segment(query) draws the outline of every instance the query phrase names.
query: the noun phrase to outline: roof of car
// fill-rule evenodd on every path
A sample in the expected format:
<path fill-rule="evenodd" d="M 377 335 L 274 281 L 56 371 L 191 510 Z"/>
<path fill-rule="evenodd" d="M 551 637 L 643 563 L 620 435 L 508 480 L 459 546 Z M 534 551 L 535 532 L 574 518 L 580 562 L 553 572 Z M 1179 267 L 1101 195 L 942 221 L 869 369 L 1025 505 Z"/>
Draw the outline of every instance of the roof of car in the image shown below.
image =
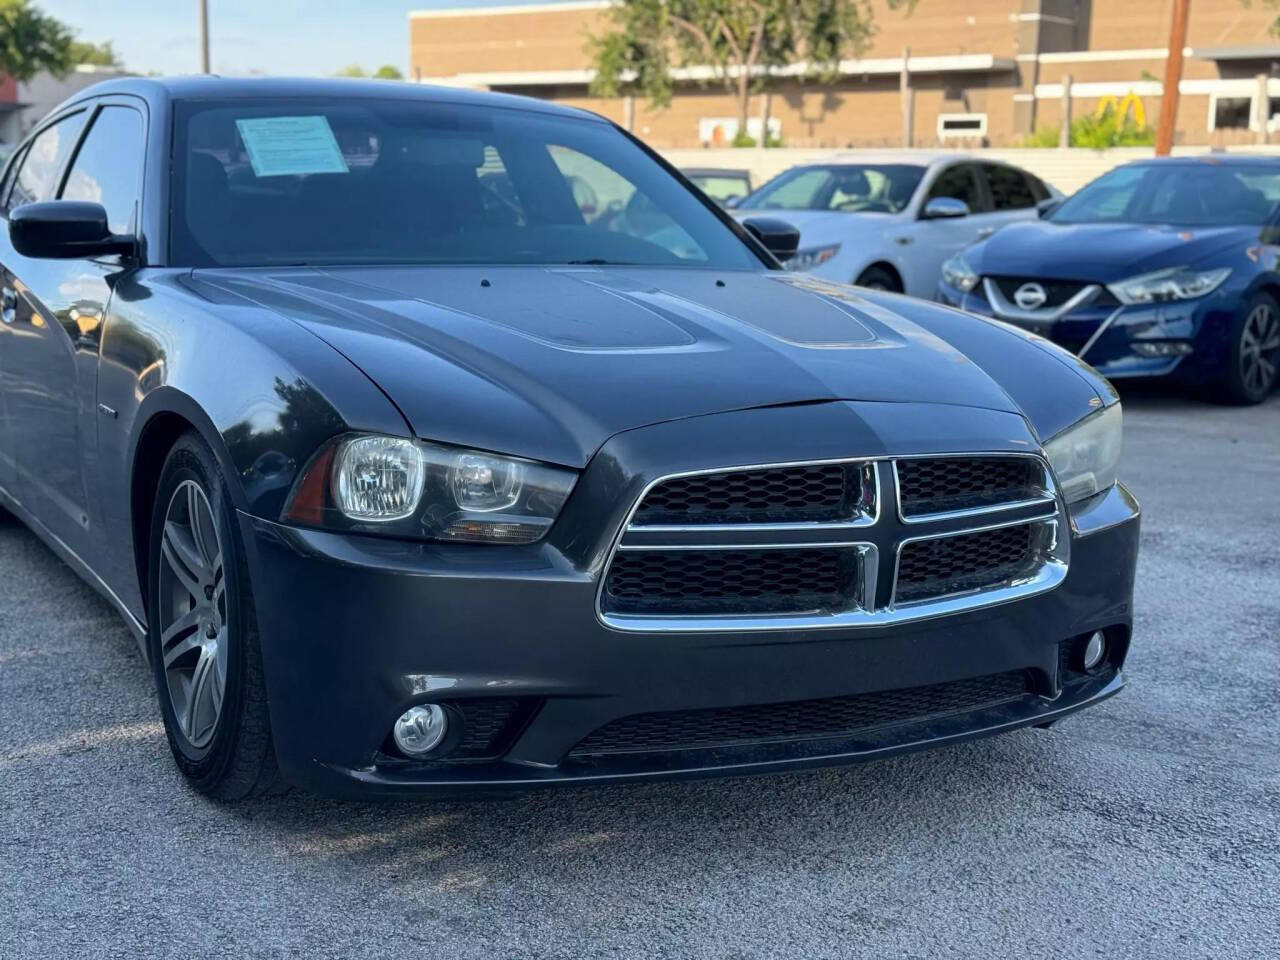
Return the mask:
<path fill-rule="evenodd" d="M 946 161 L 971 160 L 976 158 L 967 153 L 952 151 L 935 151 L 923 150 L 887 150 L 842 152 L 826 161 L 815 160 L 814 163 L 845 164 L 852 163 L 890 165 L 908 165 L 924 167 Z"/>
<path fill-rule="evenodd" d="M 1218 165 L 1233 166 L 1267 164 L 1275 165 L 1280 163 L 1280 156 L 1257 153 L 1208 153 L 1199 155 L 1179 156 L 1151 157 L 1132 161 L 1128 165 L 1178 164 L 1183 165 Z"/>
<path fill-rule="evenodd" d="M 278 97 L 357 98 L 398 99 L 502 107 L 584 118 L 603 119 L 590 112 L 533 98 L 453 87 L 374 79 L 346 78 L 228 77 L 215 75 L 183 75 L 160 77 L 126 77 L 104 81 L 77 92 L 67 103 L 107 94 L 130 94 L 148 99 L 159 98 L 171 100 L 228 100 Z"/>

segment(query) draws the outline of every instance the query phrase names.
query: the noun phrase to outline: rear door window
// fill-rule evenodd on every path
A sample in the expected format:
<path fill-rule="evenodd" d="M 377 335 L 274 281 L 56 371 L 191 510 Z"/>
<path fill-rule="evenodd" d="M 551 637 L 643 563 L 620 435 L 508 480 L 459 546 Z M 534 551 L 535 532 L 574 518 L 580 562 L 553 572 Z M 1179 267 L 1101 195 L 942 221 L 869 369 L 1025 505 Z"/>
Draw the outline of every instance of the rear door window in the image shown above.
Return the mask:
<path fill-rule="evenodd" d="M 30 145 L 17 173 L 9 203 L 10 208 L 29 203 L 53 199 L 58 189 L 58 178 L 67 158 L 74 147 L 86 119 L 85 111 L 79 111 L 60 120 L 37 135 Z"/>
<path fill-rule="evenodd" d="M 1023 209 L 1035 206 L 1036 198 L 1025 176 L 1017 169 L 998 164 L 983 164 L 994 209 L 1000 211 Z"/>

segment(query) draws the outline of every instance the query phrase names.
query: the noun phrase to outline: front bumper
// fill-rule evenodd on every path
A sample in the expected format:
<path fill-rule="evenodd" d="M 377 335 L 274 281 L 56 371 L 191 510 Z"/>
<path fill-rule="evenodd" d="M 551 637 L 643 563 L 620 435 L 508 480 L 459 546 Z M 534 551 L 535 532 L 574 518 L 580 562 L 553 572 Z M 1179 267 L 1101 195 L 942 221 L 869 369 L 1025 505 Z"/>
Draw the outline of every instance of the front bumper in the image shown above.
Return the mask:
<path fill-rule="evenodd" d="M 984 294 L 982 284 L 965 294 L 940 281 L 935 294 L 936 301 L 973 313 L 1002 320 L 1043 336 L 1077 355 L 1109 379 L 1167 376 L 1176 372 L 1193 378 L 1212 379 L 1227 361 L 1230 327 L 1242 304 L 1238 291 L 1222 290 L 1198 300 L 1135 306 L 1086 304 L 1053 321 L 1045 322 L 1002 314 Z M 1145 352 L 1167 344 L 1185 352 L 1169 355 L 1149 355 Z"/>
<path fill-rule="evenodd" d="M 743 632 L 629 632 L 608 628 L 596 614 L 597 587 L 611 544 L 639 490 L 654 477 L 688 468 L 823 458 L 1022 448 L 1030 441 L 1024 421 L 1013 415 L 906 404 L 825 404 L 717 415 L 649 427 L 616 437 L 594 458 L 547 542 L 521 547 L 421 544 L 292 528 L 242 514 L 241 528 L 253 577 L 277 756 L 287 778 L 327 792 L 371 794 L 465 790 L 773 771 L 848 762 L 1041 724 L 1111 696 L 1122 688 L 1138 534 L 1138 506 L 1123 488 L 1115 488 L 1072 518 L 1069 570 L 1053 590 L 984 609 L 894 625 Z M 630 716 L 873 695 L 1012 673 L 1026 678 L 1026 693 L 974 709 L 940 711 L 818 739 L 780 739 L 725 748 L 575 758 L 573 748 L 605 724 Z M 386 738 L 397 715 L 416 702 L 471 702 L 500 697 L 522 705 L 498 757 L 475 761 L 410 762 L 393 756 Z M 1092 676 L 1064 674 L 1062 644 L 1097 629 L 1107 629 L 1112 651 L 1104 669 Z"/>

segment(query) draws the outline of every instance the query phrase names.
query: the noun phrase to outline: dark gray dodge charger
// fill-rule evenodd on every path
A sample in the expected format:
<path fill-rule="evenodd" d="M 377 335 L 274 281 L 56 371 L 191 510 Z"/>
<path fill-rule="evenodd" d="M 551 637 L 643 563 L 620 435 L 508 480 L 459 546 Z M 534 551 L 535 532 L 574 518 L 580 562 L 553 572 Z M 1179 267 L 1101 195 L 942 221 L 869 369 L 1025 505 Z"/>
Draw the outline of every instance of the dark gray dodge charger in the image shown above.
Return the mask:
<path fill-rule="evenodd" d="M 1122 412 L 1113 389 L 1083 362 L 1032 334 L 932 304 L 807 278 L 779 269 L 798 237 L 778 220 L 733 222 L 645 146 L 600 117 L 519 98 L 375 82 L 192 79 L 110 81 L 82 92 L 50 114 L 15 152 L 0 181 L 3 322 L 0 326 L 0 501 L 117 607 L 145 650 L 175 761 L 196 789 L 233 800 L 288 782 L 344 794 L 422 793 L 783 770 L 847 762 L 1051 722 L 1119 692 L 1131 628 L 1139 507 L 1116 478 Z"/>

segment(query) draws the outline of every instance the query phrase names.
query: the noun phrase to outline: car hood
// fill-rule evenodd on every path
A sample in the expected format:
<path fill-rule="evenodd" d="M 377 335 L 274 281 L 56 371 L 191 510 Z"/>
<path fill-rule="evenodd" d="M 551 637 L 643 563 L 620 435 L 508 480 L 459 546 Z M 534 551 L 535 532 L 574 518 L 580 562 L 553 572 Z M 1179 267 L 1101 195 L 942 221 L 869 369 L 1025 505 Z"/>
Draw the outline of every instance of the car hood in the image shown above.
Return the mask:
<path fill-rule="evenodd" d="M 579 467 L 612 435 L 647 424 L 737 409 L 837 400 L 933 402 L 1020 412 L 1005 391 L 983 370 L 940 337 L 849 287 L 776 271 L 746 272 L 675 268 L 414 267 L 195 270 L 190 282 L 257 303 L 304 325 L 362 369 L 400 409 L 416 435 Z"/>
<path fill-rule="evenodd" d="M 1011 224 L 966 255 L 973 269 L 987 275 L 1085 280 L 1107 283 L 1167 267 L 1190 266 L 1232 244 L 1254 242 L 1258 228 L 1222 227 L 1213 228 L 1130 224 L 1063 224 L 1037 220 Z"/>

